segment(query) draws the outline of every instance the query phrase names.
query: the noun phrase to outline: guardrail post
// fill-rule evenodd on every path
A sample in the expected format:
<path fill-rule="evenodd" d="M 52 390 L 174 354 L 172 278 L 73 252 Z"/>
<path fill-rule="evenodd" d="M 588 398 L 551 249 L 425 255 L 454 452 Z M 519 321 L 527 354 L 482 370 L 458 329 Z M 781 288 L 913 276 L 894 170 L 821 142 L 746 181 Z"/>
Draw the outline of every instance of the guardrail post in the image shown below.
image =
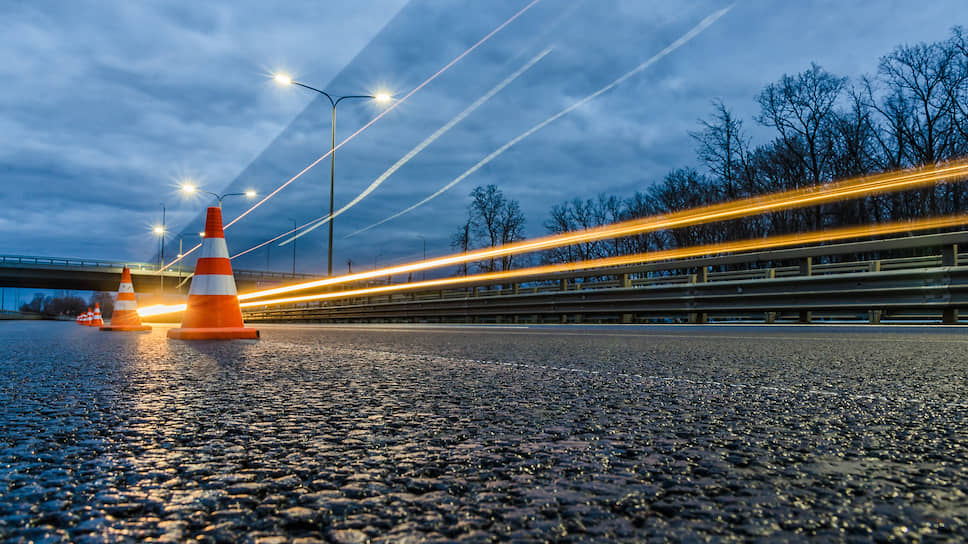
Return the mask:
<path fill-rule="evenodd" d="M 691 312 L 688 316 L 688 322 L 692 324 L 706 324 L 708 321 L 708 313 L 704 312 Z M 697 274 L 690 275 L 690 283 L 706 283 L 708 279 L 708 273 L 707 268 L 704 266 L 698 269 Z"/>
<path fill-rule="evenodd" d="M 766 311 L 764 317 L 764 322 L 767 324 L 774 324 L 776 319 L 776 312 L 770 311 Z M 775 268 L 771 267 L 766 270 L 765 275 L 765 279 L 776 279 L 776 272 Z"/>
<path fill-rule="evenodd" d="M 634 317 L 632 313 L 623 313 L 621 318 L 621 322 L 624 324 L 629 324 L 633 323 Z"/>
<path fill-rule="evenodd" d="M 881 270 L 881 261 L 879 260 L 874 260 L 869 262 L 869 272 L 880 272 Z"/>
<path fill-rule="evenodd" d="M 620 284 L 622 288 L 629 288 L 632 286 L 631 279 L 629 274 L 626 273 L 619 276 Z"/>
<path fill-rule="evenodd" d="M 561 291 L 567 291 L 568 289 L 568 282 L 567 278 L 562 278 L 559 282 L 559 287 Z"/>
<path fill-rule="evenodd" d="M 958 248 L 957 243 L 942 247 L 942 266 L 950 267 L 958 265 Z M 942 312 L 942 324 L 951 325 L 957 324 L 959 320 L 958 308 L 944 308 Z"/>
<path fill-rule="evenodd" d="M 812 257 L 805 257 L 800 263 L 800 275 L 808 276 L 812 276 Z"/>
<path fill-rule="evenodd" d="M 812 257 L 805 257 L 800 263 L 800 275 L 807 276 L 812 276 Z M 812 312 L 807 310 L 801 310 L 799 313 L 799 323 L 810 323 L 812 319 Z"/>
<path fill-rule="evenodd" d="M 519 285 L 518 283 L 514 283 L 512 287 L 514 296 L 519 294 Z"/>
<path fill-rule="evenodd" d="M 955 308 L 944 308 L 942 314 L 942 323 L 948 325 L 953 325 L 958 324 L 959 316 L 958 310 Z"/>
<path fill-rule="evenodd" d="M 881 320 L 882 312 L 881 310 L 870 310 L 869 315 L 869 323 L 873 325 L 880 324 Z"/>
<path fill-rule="evenodd" d="M 958 266 L 958 248 L 957 244 L 951 244 L 943 247 L 942 252 L 942 266 Z"/>

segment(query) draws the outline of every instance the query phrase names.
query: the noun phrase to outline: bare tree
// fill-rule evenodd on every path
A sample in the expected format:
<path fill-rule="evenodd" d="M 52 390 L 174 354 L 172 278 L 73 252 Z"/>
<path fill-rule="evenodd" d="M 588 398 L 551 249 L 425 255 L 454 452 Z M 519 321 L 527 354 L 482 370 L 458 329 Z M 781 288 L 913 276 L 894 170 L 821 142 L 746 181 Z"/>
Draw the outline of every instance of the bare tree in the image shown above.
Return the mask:
<path fill-rule="evenodd" d="M 467 221 L 459 229 L 452 239 L 452 246 L 466 253 L 471 247 L 493 247 L 508 244 L 524 238 L 523 231 L 525 219 L 517 201 L 507 199 L 496 185 L 489 185 L 475 188 L 470 194 L 471 202 L 468 207 Z M 500 269 L 505 270 L 510 269 L 514 260 L 511 255 L 498 260 L 493 258 L 475 264 L 479 269 L 490 272 Z M 467 274 L 467 266 L 463 265 L 462 272 Z"/>

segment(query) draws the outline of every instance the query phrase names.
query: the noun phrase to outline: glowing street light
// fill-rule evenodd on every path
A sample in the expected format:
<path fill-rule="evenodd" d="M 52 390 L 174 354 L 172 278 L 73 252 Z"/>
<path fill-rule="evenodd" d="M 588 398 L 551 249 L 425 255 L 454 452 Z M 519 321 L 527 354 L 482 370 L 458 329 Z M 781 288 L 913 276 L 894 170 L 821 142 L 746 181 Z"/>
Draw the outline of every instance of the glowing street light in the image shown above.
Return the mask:
<path fill-rule="evenodd" d="M 286 74 L 276 74 L 273 79 L 278 83 L 285 85 L 296 85 L 323 95 L 328 99 L 332 107 L 331 140 L 331 167 L 329 205 L 327 276 L 332 276 L 333 264 L 333 236 L 334 188 L 335 156 L 335 135 L 336 107 L 343 99 L 358 98 L 367 98 L 382 103 L 388 103 L 393 99 L 390 94 L 383 92 L 373 95 L 351 95 L 334 97 L 326 92 L 293 80 Z"/>

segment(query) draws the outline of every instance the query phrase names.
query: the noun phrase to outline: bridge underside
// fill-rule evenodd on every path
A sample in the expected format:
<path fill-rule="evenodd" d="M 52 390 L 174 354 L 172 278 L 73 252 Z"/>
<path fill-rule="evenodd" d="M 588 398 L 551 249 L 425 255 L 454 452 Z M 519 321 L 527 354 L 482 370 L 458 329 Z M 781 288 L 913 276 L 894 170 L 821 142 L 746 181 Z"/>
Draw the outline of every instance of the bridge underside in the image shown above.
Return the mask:
<path fill-rule="evenodd" d="M 0 287 L 10 287 L 36 289 L 95 291 L 117 291 L 121 276 L 121 268 L 101 269 L 96 270 L 34 267 L 0 267 Z M 162 276 L 152 272 L 141 273 L 132 270 L 132 279 L 136 293 L 159 294 L 162 289 Z M 164 294 L 187 294 L 191 283 L 187 273 L 165 272 L 163 278 Z M 282 282 L 278 280 L 261 280 L 257 278 L 241 277 L 236 276 L 237 289 L 241 292 L 269 286 L 278 286 Z"/>

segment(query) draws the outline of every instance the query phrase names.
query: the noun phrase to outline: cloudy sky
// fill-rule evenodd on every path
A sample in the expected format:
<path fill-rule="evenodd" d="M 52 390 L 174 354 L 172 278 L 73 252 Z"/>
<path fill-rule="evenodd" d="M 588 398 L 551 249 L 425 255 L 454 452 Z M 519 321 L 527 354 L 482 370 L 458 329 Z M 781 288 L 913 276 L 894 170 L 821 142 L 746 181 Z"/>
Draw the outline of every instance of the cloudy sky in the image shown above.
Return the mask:
<path fill-rule="evenodd" d="M 187 198 L 177 190 L 184 179 L 218 193 L 253 189 L 266 196 L 329 150 L 331 108 L 325 98 L 298 87 L 277 85 L 271 78 L 276 71 L 337 95 L 389 92 L 400 99 L 530 2 L 526 0 L 367 0 L 359 2 L 151 1 L 51 1 L 1 3 L 0 90 L 0 253 L 143 261 L 157 258 L 158 240 L 150 231 L 167 209 L 167 257 L 177 253 L 178 234 L 200 231 L 203 209 L 215 199 Z M 464 218 L 470 190 L 492 182 L 523 207 L 529 236 L 540 235 L 551 204 L 604 192 L 629 197 L 677 167 L 698 166 L 689 132 L 711 113 L 711 100 L 720 99 L 740 116 L 758 144 L 771 135 L 755 123 L 755 97 L 766 84 L 816 63 L 836 74 L 853 78 L 875 72 L 879 58 L 901 44 L 945 39 L 953 25 L 966 24 L 963 0 L 910 1 L 806 0 L 801 2 L 697 0 L 678 2 L 645 0 L 543 0 L 339 149 L 336 154 L 336 207 L 351 201 L 416 146 L 489 93 L 493 95 L 391 175 L 364 200 L 335 219 L 335 272 L 345 272 L 348 258 L 357 270 L 421 257 L 425 240 L 429 256 L 449 253 L 449 240 Z M 329 158 L 233 225 L 226 233 L 231 253 L 237 253 L 328 212 Z M 346 236 L 408 207 L 443 187 L 503 145 L 641 65 L 712 14 L 732 5 L 731 10 L 689 41 L 610 90 L 534 132 L 425 206 L 356 236 Z M 337 144 L 382 112 L 382 106 L 368 100 L 346 100 L 337 108 Z M 296 270 L 313 274 L 326 271 L 326 226 L 296 241 Z M 236 259 L 237 268 L 287 270 L 292 266 L 291 246 L 271 245 Z M 231 196 L 223 203 L 226 220 L 234 219 L 253 203 Z M 198 239 L 187 235 L 186 248 Z"/>

